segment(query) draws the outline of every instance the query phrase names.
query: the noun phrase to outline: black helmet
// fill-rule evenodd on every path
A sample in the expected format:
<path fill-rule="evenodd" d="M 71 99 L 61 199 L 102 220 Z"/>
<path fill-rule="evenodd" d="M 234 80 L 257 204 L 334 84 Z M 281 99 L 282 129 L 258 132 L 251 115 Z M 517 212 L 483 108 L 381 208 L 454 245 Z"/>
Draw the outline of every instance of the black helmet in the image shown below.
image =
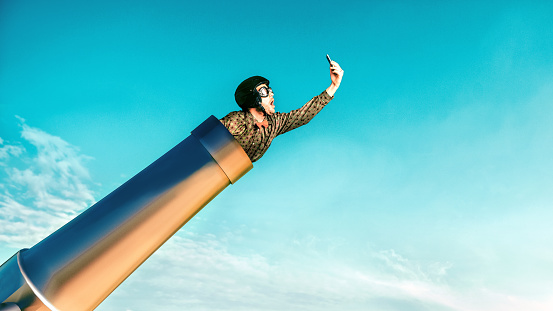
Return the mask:
<path fill-rule="evenodd" d="M 260 107 L 261 100 L 256 90 L 257 86 L 264 84 L 269 85 L 269 80 L 263 77 L 259 76 L 254 76 L 247 79 L 240 83 L 235 92 L 235 99 L 240 108 L 245 111 L 251 108 L 256 108 Z"/>

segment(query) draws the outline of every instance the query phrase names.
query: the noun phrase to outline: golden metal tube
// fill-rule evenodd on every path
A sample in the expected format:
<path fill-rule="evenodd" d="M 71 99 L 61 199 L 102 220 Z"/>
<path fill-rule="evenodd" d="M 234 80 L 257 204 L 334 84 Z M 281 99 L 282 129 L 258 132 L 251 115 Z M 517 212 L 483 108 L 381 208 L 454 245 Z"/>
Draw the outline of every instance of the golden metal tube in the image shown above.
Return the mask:
<path fill-rule="evenodd" d="M 64 226 L 28 250 L 21 250 L 0 267 L 0 310 L 17 307 L 25 311 L 59 310 L 64 311 L 82 311 L 93 310 L 118 286 L 167 240 L 219 193 L 231 183 L 236 181 L 253 167 L 251 162 L 239 144 L 222 124 L 212 115 L 194 130 L 191 135 L 141 172 Z"/>

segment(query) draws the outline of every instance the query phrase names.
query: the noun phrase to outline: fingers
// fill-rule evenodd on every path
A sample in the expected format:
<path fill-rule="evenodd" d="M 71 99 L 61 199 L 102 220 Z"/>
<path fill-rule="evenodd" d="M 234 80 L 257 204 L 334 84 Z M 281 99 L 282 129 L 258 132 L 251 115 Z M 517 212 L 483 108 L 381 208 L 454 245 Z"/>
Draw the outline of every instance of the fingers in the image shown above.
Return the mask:
<path fill-rule="evenodd" d="M 341 68 L 339 64 L 337 62 L 333 61 L 332 61 L 330 65 L 331 70 L 332 69 L 336 69 L 341 70 Z"/>
<path fill-rule="evenodd" d="M 339 75 L 343 74 L 343 70 L 342 69 L 338 63 L 334 61 L 332 61 L 331 64 L 330 69 L 333 74 L 335 74 Z"/>

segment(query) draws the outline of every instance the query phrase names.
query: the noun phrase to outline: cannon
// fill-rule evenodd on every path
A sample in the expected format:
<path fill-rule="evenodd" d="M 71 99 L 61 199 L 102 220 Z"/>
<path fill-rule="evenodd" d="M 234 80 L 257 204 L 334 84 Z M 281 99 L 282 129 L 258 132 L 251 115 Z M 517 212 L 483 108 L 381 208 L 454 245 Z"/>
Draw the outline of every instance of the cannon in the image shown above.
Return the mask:
<path fill-rule="evenodd" d="M 59 229 L 29 249 L 21 249 L 0 267 L 0 311 L 85 311 L 94 309 L 161 246 L 217 195 L 229 185 L 235 182 L 254 167 L 240 145 L 217 118 L 210 116 L 191 132 L 189 136 L 143 170 Z"/>

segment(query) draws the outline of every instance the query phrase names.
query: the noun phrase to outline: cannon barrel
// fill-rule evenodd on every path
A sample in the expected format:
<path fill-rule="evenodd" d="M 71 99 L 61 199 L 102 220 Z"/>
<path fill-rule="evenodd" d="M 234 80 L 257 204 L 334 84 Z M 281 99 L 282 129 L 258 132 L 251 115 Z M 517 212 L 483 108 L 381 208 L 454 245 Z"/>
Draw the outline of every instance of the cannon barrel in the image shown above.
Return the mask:
<path fill-rule="evenodd" d="M 45 310 L 74 311 L 93 310 L 150 256 L 189 220 L 226 187 L 247 173 L 253 166 L 243 149 L 217 118 L 211 116 L 192 131 L 191 135 L 128 181 L 65 225 L 29 249 L 20 250 L 0 267 L 0 311 L 41 311 Z"/>

